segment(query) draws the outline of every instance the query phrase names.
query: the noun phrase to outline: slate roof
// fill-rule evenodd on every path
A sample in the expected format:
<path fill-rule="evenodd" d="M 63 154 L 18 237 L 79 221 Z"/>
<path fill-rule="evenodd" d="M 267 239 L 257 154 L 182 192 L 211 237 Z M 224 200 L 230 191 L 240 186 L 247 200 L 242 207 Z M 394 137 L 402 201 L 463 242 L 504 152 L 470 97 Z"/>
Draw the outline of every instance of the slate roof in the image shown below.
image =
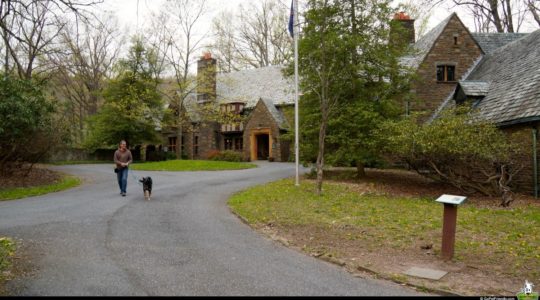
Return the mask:
<path fill-rule="evenodd" d="M 289 125 L 287 121 L 282 112 L 277 109 L 272 99 L 264 98 L 259 99 L 262 101 L 269 111 L 271 115 L 280 129 L 288 129 Z"/>
<path fill-rule="evenodd" d="M 413 46 L 413 54 L 405 56 L 400 59 L 401 64 L 405 66 L 410 68 L 417 69 L 425 58 L 433 46 L 435 42 L 441 34 L 447 25 L 450 20 L 455 14 L 454 12 L 426 34 L 419 39 Z"/>
<path fill-rule="evenodd" d="M 481 81 L 468 80 L 464 81 L 459 81 L 459 85 L 463 91 L 466 96 L 477 97 L 482 96 L 486 96 L 488 93 L 491 83 L 486 81 Z"/>
<path fill-rule="evenodd" d="M 250 108 L 254 107 L 259 99 L 262 98 L 271 100 L 274 105 L 289 104 L 294 104 L 294 82 L 284 77 L 281 71 L 282 66 L 268 66 L 268 67 L 246 70 L 228 73 L 223 73 L 217 74 L 217 85 L 216 90 L 218 103 L 242 102 L 246 104 L 246 108 Z"/>
<path fill-rule="evenodd" d="M 456 13 L 453 13 L 445 19 L 416 42 L 413 46 L 413 54 L 405 56 L 400 59 L 401 63 L 405 66 L 417 69 L 420 65 L 433 46 L 435 42 L 441 34 L 450 20 Z M 507 44 L 523 37 L 527 35 L 527 33 L 471 33 L 472 37 L 474 38 L 485 54 L 491 53 L 497 49 Z"/>
<path fill-rule="evenodd" d="M 455 91 L 454 91 L 449 94 L 441 104 L 435 111 L 428 120 L 428 122 L 431 122 L 438 117 L 443 110 L 454 107 L 456 102 L 451 100 L 455 100 Z M 463 82 L 476 68 L 482 60 L 484 56 L 480 56 L 461 77 L 458 82 Z"/>
<path fill-rule="evenodd" d="M 507 44 L 523 37 L 527 35 L 527 33 L 471 33 L 472 37 L 476 40 L 484 52 L 484 53 L 489 54 L 493 52 L 497 49 Z"/>
<path fill-rule="evenodd" d="M 480 117 L 490 120 L 501 125 L 507 125 L 529 121 L 536 118 L 540 121 L 540 30 L 533 33 L 470 33 L 484 53 L 461 78 L 458 87 L 465 95 L 473 97 L 485 97 L 475 105 L 480 111 Z M 423 61 L 455 13 L 445 19 L 413 45 L 413 54 L 403 57 L 399 60 L 404 66 L 417 69 Z M 453 99 L 455 95 L 451 94 L 443 102 L 428 121 L 434 120 L 443 109 L 454 105 Z"/>
<path fill-rule="evenodd" d="M 509 125 L 533 120 L 540 119 L 540 29 L 492 52 L 484 58 L 473 72 L 468 76 L 467 80 L 491 82 L 488 93 L 480 102 L 478 106 L 480 117 L 487 119 L 501 125 Z"/>

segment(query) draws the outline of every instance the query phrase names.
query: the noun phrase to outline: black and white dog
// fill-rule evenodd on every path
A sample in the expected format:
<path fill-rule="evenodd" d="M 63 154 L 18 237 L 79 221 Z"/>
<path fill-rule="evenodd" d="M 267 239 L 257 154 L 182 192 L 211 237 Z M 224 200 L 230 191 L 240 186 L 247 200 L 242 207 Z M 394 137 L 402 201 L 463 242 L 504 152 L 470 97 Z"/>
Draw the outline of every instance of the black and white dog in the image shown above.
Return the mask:
<path fill-rule="evenodd" d="M 150 200 L 152 189 L 152 178 L 150 177 L 143 177 L 143 178 L 139 180 L 143 185 L 144 196 L 146 200 Z"/>

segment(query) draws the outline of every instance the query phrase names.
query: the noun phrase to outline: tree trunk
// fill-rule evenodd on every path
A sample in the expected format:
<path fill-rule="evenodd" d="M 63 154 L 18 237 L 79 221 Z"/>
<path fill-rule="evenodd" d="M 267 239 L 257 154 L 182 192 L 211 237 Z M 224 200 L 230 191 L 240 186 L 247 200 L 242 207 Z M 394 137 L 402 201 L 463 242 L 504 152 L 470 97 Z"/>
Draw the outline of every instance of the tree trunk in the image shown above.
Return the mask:
<path fill-rule="evenodd" d="M 88 111 L 86 112 L 90 115 L 93 115 L 97 113 L 98 109 L 98 97 L 94 94 L 99 92 L 98 91 L 95 87 L 93 90 L 90 90 L 89 88 L 89 95 L 90 93 L 89 100 Z M 95 85 L 91 86 L 94 87 Z"/>
<path fill-rule="evenodd" d="M 539 15 L 540 9 L 535 7 L 533 0 L 528 0 L 527 4 L 528 8 L 530 11 L 534 19 L 540 27 L 540 13 Z"/>
<path fill-rule="evenodd" d="M 4 65 L 4 71 L 6 75 L 9 74 L 9 54 L 10 56 L 8 45 L 9 41 L 7 37 L 8 35 L 7 31 L 4 29 L 3 28 L 3 33 L 5 46 L 5 50 Z"/>
<path fill-rule="evenodd" d="M 365 170 L 365 166 L 363 162 L 359 160 L 356 162 L 357 174 L 357 178 L 364 178 L 366 175 Z"/>
<path fill-rule="evenodd" d="M 323 111 L 323 115 L 320 127 L 319 137 L 317 163 L 316 161 L 317 172 L 316 193 L 319 197 L 322 193 L 323 176 L 324 158 L 325 141 L 327 122 L 328 118 Z"/>
<path fill-rule="evenodd" d="M 492 16 L 493 23 L 495 26 L 497 30 L 497 32 L 502 33 L 504 32 L 504 27 L 500 18 L 498 8 L 498 0 L 490 0 L 488 1 L 490 8 L 490 9 Z"/>
<path fill-rule="evenodd" d="M 514 32 L 514 28 L 512 12 L 510 0 L 507 0 L 505 1 L 507 14 L 505 17 L 507 18 L 507 32 L 512 33 Z"/>
<path fill-rule="evenodd" d="M 511 205 L 509 204 L 514 201 L 513 193 L 510 188 L 509 185 L 511 178 L 508 174 L 506 170 L 506 166 L 502 164 L 501 169 L 501 174 L 500 178 L 498 182 L 499 188 L 501 195 L 501 200 L 502 200 L 500 205 L 503 207 L 507 207 Z"/>
<path fill-rule="evenodd" d="M 183 128 L 181 122 L 182 121 L 180 121 L 177 127 L 177 131 L 176 150 L 176 155 L 177 159 L 181 160 L 182 158 L 182 140 L 183 134 L 182 130 Z"/>

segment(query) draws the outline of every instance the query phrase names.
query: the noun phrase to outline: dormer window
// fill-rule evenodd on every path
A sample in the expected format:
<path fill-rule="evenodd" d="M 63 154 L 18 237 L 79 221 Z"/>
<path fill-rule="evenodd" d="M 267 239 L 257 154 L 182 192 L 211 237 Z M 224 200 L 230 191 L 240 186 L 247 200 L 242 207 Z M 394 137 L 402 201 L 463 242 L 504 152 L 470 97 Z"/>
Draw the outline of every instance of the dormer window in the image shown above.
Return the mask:
<path fill-rule="evenodd" d="M 454 82 L 455 80 L 455 66 L 453 65 L 438 65 L 437 68 L 437 75 L 436 73 L 437 78 L 437 82 Z"/>
<path fill-rule="evenodd" d="M 221 112 L 225 120 L 228 120 L 223 124 L 221 124 L 221 130 L 223 133 L 228 132 L 228 133 L 232 132 L 243 131 L 242 115 L 243 113 L 245 104 L 241 102 L 237 102 L 233 103 L 221 104 Z"/>

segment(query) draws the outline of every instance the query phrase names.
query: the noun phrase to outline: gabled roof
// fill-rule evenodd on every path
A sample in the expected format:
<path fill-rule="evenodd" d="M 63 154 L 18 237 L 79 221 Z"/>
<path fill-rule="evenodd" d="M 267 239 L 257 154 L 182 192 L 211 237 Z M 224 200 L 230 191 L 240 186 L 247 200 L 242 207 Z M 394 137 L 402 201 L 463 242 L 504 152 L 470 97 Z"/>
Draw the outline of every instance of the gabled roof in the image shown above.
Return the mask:
<path fill-rule="evenodd" d="M 439 37 L 453 16 L 457 14 L 453 13 L 426 34 L 419 39 L 413 46 L 413 54 L 402 57 L 400 60 L 403 65 L 410 68 L 417 69 L 423 61 L 433 46 L 436 41 Z"/>
<path fill-rule="evenodd" d="M 510 43 L 494 51 L 485 57 L 473 72 L 468 76 L 467 81 L 490 81 L 491 85 L 487 94 L 478 105 L 480 117 L 502 125 L 507 125 L 536 120 L 540 120 L 540 29 L 516 41 Z"/>
<path fill-rule="evenodd" d="M 254 108 L 258 101 L 262 98 L 269 103 L 272 103 L 273 111 L 269 108 L 272 114 L 282 129 L 287 128 L 287 123 L 282 121 L 279 116 L 281 114 L 274 105 L 294 104 L 294 83 L 283 75 L 282 70 L 283 66 L 270 66 L 261 68 L 245 70 L 228 73 L 218 73 L 216 76 L 216 92 L 217 102 L 221 104 L 243 102 L 246 109 Z M 197 108 L 198 105 L 196 93 L 192 93 L 185 98 L 184 106 L 188 115 L 193 122 L 203 121 Z"/>
<path fill-rule="evenodd" d="M 489 54 L 496 50 L 496 49 L 501 47 L 507 44 L 523 37 L 529 33 L 470 33 L 480 46 L 484 52 L 484 53 Z"/>
<path fill-rule="evenodd" d="M 260 98 L 269 99 L 276 105 L 285 104 L 294 104 L 294 83 L 290 80 L 284 77 L 281 66 L 268 66 L 268 67 L 246 70 L 228 73 L 221 73 L 217 75 L 216 91 L 217 95 L 217 99 L 219 103 L 223 103 L 242 102 L 246 104 L 246 108 L 254 107 Z"/>
<path fill-rule="evenodd" d="M 263 98 L 259 99 L 266 107 L 270 113 L 272 117 L 280 129 L 288 129 L 289 125 L 287 121 L 282 112 L 278 110 L 271 99 Z"/>

